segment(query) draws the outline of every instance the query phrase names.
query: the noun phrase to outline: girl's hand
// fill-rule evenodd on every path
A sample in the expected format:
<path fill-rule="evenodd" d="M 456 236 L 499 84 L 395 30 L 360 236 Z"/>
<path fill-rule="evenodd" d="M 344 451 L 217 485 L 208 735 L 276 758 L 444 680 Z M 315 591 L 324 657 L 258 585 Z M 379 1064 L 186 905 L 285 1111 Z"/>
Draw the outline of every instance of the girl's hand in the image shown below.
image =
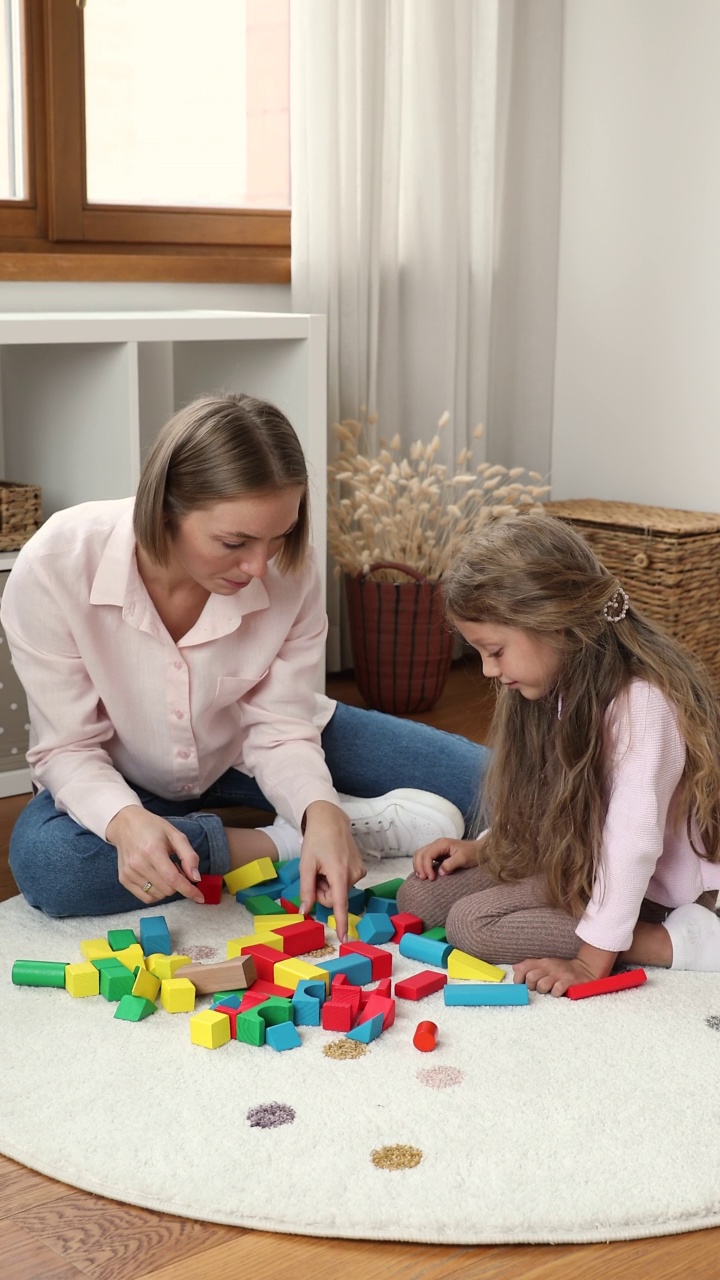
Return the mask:
<path fill-rule="evenodd" d="M 583 943 L 576 958 L 571 960 L 555 959 L 528 959 L 513 966 L 515 983 L 526 983 L 528 987 L 542 994 L 550 994 L 556 997 L 564 995 L 569 987 L 576 984 L 594 981 L 610 974 L 618 954 L 612 953 Z"/>
<path fill-rule="evenodd" d="M 438 876 L 445 876 L 457 870 L 477 864 L 478 842 L 445 838 L 441 838 L 417 850 L 413 857 L 413 865 L 415 873 L 420 879 L 434 880 Z"/>
<path fill-rule="evenodd" d="M 317 801 L 309 804 L 305 815 L 306 821 L 300 861 L 301 911 L 304 915 L 315 900 L 332 909 L 335 919 L 337 936 L 340 942 L 347 941 L 348 889 L 367 873 L 352 835 L 348 818 L 338 806 L 326 801 Z"/>
<path fill-rule="evenodd" d="M 113 817 L 106 830 L 106 840 L 117 848 L 119 882 L 144 903 L 151 904 L 177 893 L 198 903 L 204 903 L 203 894 L 190 882 L 199 879 L 198 856 L 184 834 L 164 819 L 137 805 L 130 805 L 122 809 Z M 152 886 L 151 892 L 145 892 L 143 886 L 148 883 Z M 180 862 L 179 868 L 173 858 Z"/>

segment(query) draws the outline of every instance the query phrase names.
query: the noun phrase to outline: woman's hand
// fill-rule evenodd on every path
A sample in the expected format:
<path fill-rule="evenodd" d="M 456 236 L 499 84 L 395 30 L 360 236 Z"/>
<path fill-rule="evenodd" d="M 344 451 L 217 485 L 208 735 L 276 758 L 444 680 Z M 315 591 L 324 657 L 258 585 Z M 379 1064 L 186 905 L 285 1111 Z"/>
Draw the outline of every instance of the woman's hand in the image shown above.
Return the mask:
<path fill-rule="evenodd" d="M 434 880 L 438 876 L 448 875 L 460 869 L 477 865 L 478 841 L 471 841 L 445 838 L 441 838 L 417 850 L 413 856 L 413 865 L 415 873 L 420 879 Z"/>
<path fill-rule="evenodd" d="M 528 959 L 513 966 L 515 983 L 526 983 L 528 987 L 542 994 L 550 994 L 556 997 L 563 996 L 569 987 L 575 984 L 589 982 L 610 975 L 618 954 L 593 947 L 588 944 L 582 944 L 576 958 L 568 960 L 547 958 L 541 959 Z"/>
<path fill-rule="evenodd" d="M 326 801 L 315 801 L 308 806 L 305 816 L 305 830 L 300 859 L 301 913 L 308 911 L 315 900 L 331 908 L 335 917 L 337 935 L 340 942 L 347 941 L 348 889 L 367 873 L 352 835 L 348 818 L 338 806 Z"/>
<path fill-rule="evenodd" d="M 118 859 L 118 877 L 121 884 L 145 904 L 151 904 L 177 893 L 198 903 L 204 903 L 204 897 L 191 881 L 199 879 L 198 856 L 185 835 L 164 819 L 149 812 L 139 805 L 129 805 L 122 809 L 113 817 L 106 830 L 106 840 L 116 847 Z M 149 883 L 152 887 L 151 892 L 145 892 L 143 886 Z M 180 867 L 172 860 L 173 856 L 179 860 Z"/>

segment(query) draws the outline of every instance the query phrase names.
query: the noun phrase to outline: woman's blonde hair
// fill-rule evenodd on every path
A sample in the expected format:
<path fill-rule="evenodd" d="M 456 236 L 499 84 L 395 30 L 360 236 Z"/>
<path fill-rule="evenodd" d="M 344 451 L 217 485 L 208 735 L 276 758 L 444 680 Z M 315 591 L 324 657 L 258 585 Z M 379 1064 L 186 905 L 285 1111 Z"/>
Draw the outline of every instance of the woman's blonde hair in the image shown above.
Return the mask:
<path fill-rule="evenodd" d="M 297 568 L 306 553 L 309 537 L 309 500 L 307 467 L 300 442 L 289 420 L 275 405 L 243 393 L 201 397 L 176 413 L 159 433 L 144 464 L 136 496 L 134 511 L 134 529 L 136 540 L 157 564 L 168 564 L 169 541 L 177 520 L 190 512 L 219 502 L 249 495 L 278 492 L 293 485 L 303 488 L 296 525 L 285 540 L 276 562 L 282 573 Z"/>
<path fill-rule="evenodd" d="M 720 862 L 720 718 L 716 699 L 700 662 L 630 605 L 625 616 L 612 622 L 603 611 L 617 618 L 618 580 L 601 564 L 581 535 L 555 517 L 530 514 L 491 522 L 465 538 L 443 583 L 445 606 L 450 621 L 488 623 L 518 628 L 556 647 L 560 662 L 556 684 L 537 702 L 500 686 L 492 727 L 493 755 L 486 780 L 485 801 L 493 826 L 482 846 L 482 863 L 501 880 L 516 880 L 540 873 L 545 877 L 550 901 L 579 917 L 590 899 L 600 859 L 609 788 L 604 718 L 609 704 L 636 676 L 656 686 L 672 704 L 687 751 L 674 817 L 686 823 L 698 853 L 712 862 Z"/>

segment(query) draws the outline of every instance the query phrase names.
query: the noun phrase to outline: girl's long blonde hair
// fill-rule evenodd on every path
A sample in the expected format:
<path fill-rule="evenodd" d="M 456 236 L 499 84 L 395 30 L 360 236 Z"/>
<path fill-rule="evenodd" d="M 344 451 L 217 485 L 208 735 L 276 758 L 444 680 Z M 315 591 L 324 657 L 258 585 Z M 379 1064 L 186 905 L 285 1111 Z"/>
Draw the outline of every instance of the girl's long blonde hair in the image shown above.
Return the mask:
<path fill-rule="evenodd" d="M 720 713 L 707 676 L 698 660 L 631 606 L 622 620 L 608 621 L 603 611 L 621 583 L 601 564 L 583 538 L 556 517 L 530 514 L 488 523 L 464 539 L 444 580 L 445 608 L 450 621 L 490 623 L 517 628 L 557 646 L 560 664 L 556 685 L 537 701 L 527 700 L 518 692 L 500 687 L 492 727 L 493 754 L 485 785 L 484 808 L 491 818 L 491 833 L 482 846 L 482 863 L 501 880 L 511 881 L 537 874 L 545 876 L 550 901 L 579 917 L 590 899 L 600 859 L 609 788 L 605 716 L 609 704 L 636 676 L 656 686 L 672 704 L 687 753 L 674 814 L 676 821 L 685 823 L 697 852 L 711 862 L 720 862 Z"/>

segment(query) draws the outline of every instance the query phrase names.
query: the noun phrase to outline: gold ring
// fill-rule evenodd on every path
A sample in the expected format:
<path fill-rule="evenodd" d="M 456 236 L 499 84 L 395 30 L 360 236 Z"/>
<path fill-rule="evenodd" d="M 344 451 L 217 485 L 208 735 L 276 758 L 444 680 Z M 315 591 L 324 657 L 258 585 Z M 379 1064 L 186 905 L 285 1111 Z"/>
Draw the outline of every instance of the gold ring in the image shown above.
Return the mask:
<path fill-rule="evenodd" d="M 142 887 L 142 891 L 147 894 L 153 887 L 152 883 L 148 881 Z"/>

